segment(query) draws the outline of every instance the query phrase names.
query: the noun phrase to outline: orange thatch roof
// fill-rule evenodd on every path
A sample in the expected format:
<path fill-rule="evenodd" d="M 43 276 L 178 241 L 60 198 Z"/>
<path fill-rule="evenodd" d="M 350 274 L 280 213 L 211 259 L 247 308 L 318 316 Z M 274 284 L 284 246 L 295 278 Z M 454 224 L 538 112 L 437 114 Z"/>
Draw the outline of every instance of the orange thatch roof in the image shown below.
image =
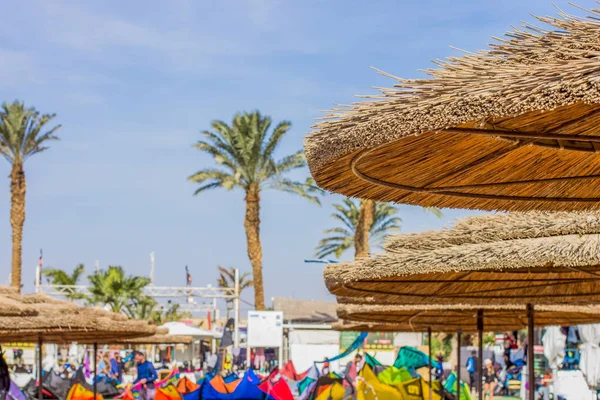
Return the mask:
<path fill-rule="evenodd" d="M 329 265 L 324 272 L 326 284 L 332 293 L 340 297 L 361 298 L 365 301 L 396 304 L 451 304 L 458 303 L 481 304 L 497 303 L 522 304 L 529 302 L 540 304 L 591 304 L 600 302 L 600 237 L 597 233 L 598 214 L 547 214 L 536 212 L 470 218 L 458 223 L 454 229 L 410 235 L 396 235 L 387 240 L 387 253 L 355 262 Z"/>
<path fill-rule="evenodd" d="M 600 10 L 588 10 L 589 17 L 580 18 L 561 12 L 558 17 L 539 17 L 539 26 L 524 24 L 524 28 L 509 32 L 485 50 L 436 62 L 440 68 L 428 70 L 429 79 L 403 79 L 385 73 L 393 82 L 393 87 L 384 89 L 371 99 L 333 110 L 325 118 L 305 140 L 306 155 L 312 174 L 320 186 L 328 190 L 349 196 L 427 206 L 525 211 L 534 209 L 561 210 L 600 209 L 600 62 Z"/>

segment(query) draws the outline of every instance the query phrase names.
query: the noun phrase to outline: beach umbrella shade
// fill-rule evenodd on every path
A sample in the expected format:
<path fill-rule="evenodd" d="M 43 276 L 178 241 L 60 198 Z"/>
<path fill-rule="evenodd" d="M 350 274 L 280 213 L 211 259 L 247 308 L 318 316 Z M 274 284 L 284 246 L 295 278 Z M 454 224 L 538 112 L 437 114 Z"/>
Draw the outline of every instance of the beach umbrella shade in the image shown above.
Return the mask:
<path fill-rule="evenodd" d="M 484 305 L 492 303 L 499 305 L 510 304 L 584 305 L 600 302 L 600 222 L 600 213 L 560 213 L 530 212 L 471 217 L 458 222 L 454 228 L 418 234 L 392 236 L 386 241 L 386 253 L 354 262 L 328 265 L 323 272 L 328 289 L 342 302 L 405 304 L 457 304 Z"/>
<path fill-rule="evenodd" d="M 531 212 L 474 217 L 461 221 L 452 229 L 408 235 L 396 235 L 387 240 L 385 254 L 348 263 L 329 265 L 324 272 L 327 287 L 343 303 L 399 304 L 412 305 L 448 305 L 449 311 L 439 313 L 447 315 L 447 326 L 451 326 L 449 318 L 462 331 L 462 321 L 469 321 L 469 326 L 476 328 L 480 336 L 485 325 L 486 305 L 521 306 L 518 311 L 521 321 L 514 315 L 504 315 L 510 325 L 528 326 L 529 342 L 533 344 L 534 304 L 550 306 L 591 304 L 600 300 L 600 259 L 599 214 L 595 212 L 588 213 L 566 212 L 551 213 Z M 435 318 L 426 317 L 436 312 L 430 311 L 409 317 L 414 326 L 420 319 L 425 325 L 435 322 Z M 547 313 L 541 308 L 540 323 L 556 324 L 553 311 Z M 591 315 L 570 315 L 575 324 L 579 317 L 585 320 Z M 481 314 L 479 319 L 475 319 L 474 313 Z M 534 376 L 530 368 L 528 376 Z M 498 311 L 488 310 L 492 315 Z M 534 367 L 531 359 L 529 368 Z"/>
<path fill-rule="evenodd" d="M 13 317 L 32 316 L 38 314 L 33 308 L 26 305 L 18 301 L 6 296 L 7 295 L 15 295 L 18 293 L 14 288 L 6 286 L 0 286 L 0 317 Z"/>
<path fill-rule="evenodd" d="M 344 321 L 367 325 L 372 325 L 379 328 L 383 325 L 389 325 L 389 330 L 409 332 L 410 331 L 425 332 L 430 328 L 435 331 L 447 332 L 460 329 L 464 332 L 476 332 L 478 327 L 478 311 L 482 311 L 484 330 L 492 332 L 527 329 L 527 312 L 526 305 L 512 305 L 500 306 L 459 304 L 455 305 L 418 305 L 420 306 L 343 304 L 338 306 L 338 316 Z M 600 306 L 553 306 L 544 305 L 535 307 L 536 326 L 568 325 L 591 324 L 600 322 Z"/>
<path fill-rule="evenodd" d="M 526 23 L 498 39 L 485 50 L 436 61 L 438 68 L 426 70 L 429 79 L 404 79 L 381 72 L 393 80 L 393 86 L 363 101 L 331 110 L 305 139 L 305 150 L 310 170 L 318 185 L 327 190 L 347 196 L 425 206 L 517 211 L 540 210 L 587 210 L 600 208 L 600 47 L 600 10 L 588 10 L 589 16 L 581 18 L 560 12 L 558 17 L 538 17 L 537 26 Z"/>
<path fill-rule="evenodd" d="M 28 317 L 10 318 L 0 318 L 0 340 L 6 342 L 11 341 L 38 342 L 38 371 L 42 371 L 41 360 L 41 352 L 43 340 L 58 343 L 78 342 L 94 344 L 94 353 L 97 354 L 97 343 L 106 343 L 112 340 L 151 336 L 156 333 L 156 327 L 150 325 L 144 321 L 127 320 L 124 316 L 96 308 L 88 308 L 80 307 L 72 303 L 58 300 L 42 294 L 30 295 L 4 294 L 4 296 L 27 305 L 37 311 L 37 315 Z M 96 397 L 96 384 L 94 384 L 94 397 Z M 96 370 L 96 360 L 94 356 L 94 370 Z M 39 390 L 40 397 L 43 391 Z"/>
<path fill-rule="evenodd" d="M 137 338 L 124 339 L 120 340 L 115 340 L 111 341 L 111 344 L 184 344 L 188 345 L 193 343 L 193 337 L 189 336 L 161 334 L 155 334 L 155 335 Z"/>

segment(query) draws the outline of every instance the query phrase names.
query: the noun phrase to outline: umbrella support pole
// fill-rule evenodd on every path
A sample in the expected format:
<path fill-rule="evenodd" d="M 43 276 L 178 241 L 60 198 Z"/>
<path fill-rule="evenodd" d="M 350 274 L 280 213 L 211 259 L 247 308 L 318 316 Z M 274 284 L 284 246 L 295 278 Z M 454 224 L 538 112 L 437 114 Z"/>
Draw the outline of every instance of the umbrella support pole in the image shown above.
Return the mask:
<path fill-rule="evenodd" d="M 38 398 L 39 400 L 43 400 L 42 379 L 42 373 L 43 369 L 42 364 L 42 348 L 43 342 L 41 334 L 38 338 L 38 344 L 37 342 L 38 352 L 38 367 L 37 365 L 38 373 L 38 381 L 39 379 L 38 388 Z"/>
<path fill-rule="evenodd" d="M 457 334 L 457 360 L 456 373 L 457 395 L 455 399 L 460 400 L 461 392 L 461 382 L 460 378 L 461 360 L 461 355 L 462 329 L 458 329 Z"/>
<path fill-rule="evenodd" d="M 535 382 L 534 359 L 534 308 L 533 304 L 527 304 L 527 317 L 528 321 L 527 342 L 527 371 L 529 387 L 528 396 L 528 400 L 535 400 Z"/>
<path fill-rule="evenodd" d="M 93 391 L 93 396 L 94 400 L 98 399 L 97 398 L 97 362 L 98 344 L 94 342 L 93 347 L 93 351 L 94 355 L 93 360 L 94 364 L 94 372 Z"/>
<path fill-rule="evenodd" d="M 477 319 L 478 341 L 478 356 L 475 375 L 476 382 L 476 386 L 479 400 L 483 400 L 483 390 L 482 386 L 483 370 L 483 331 L 484 327 L 483 316 L 483 309 L 479 309 L 477 313 Z"/>
<path fill-rule="evenodd" d="M 427 332 L 428 336 L 428 345 L 429 367 L 429 399 L 431 400 L 432 398 L 432 383 L 433 379 L 432 362 L 432 331 L 431 327 L 429 327 Z"/>

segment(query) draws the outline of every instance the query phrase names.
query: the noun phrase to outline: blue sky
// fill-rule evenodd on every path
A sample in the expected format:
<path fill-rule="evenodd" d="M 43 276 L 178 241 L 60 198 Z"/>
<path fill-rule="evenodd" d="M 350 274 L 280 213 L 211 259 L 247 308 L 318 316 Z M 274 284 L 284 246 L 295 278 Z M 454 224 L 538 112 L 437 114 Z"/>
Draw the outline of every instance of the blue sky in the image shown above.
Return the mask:
<path fill-rule="evenodd" d="M 150 251 L 156 251 L 157 283 L 167 285 L 185 284 L 184 265 L 189 265 L 195 284 L 204 285 L 216 281 L 216 265 L 233 266 L 249 271 L 243 227 L 243 196 L 242 192 L 212 191 L 195 198 L 186 177 L 212 161 L 190 147 L 214 119 L 229 120 L 236 111 L 259 109 L 276 120 L 291 120 L 293 128 L 281 147 L 281 155 L 298 150 L 319 112 L 337 103 L 353 102 L 353 95 L 373 93 L 372 87 L 393 84 L 370 69 L 370 65 L 399 76 L 415 77 L 435 59 L 456 54 L 449 46 L 477 51 L 522 19 L 532 21 L 530 14 L 546 15 L 557 13 L 548 0 L 448 1 L 263 0 L 209 1 L 181 0 L 159 1 L 22 1 L 5 4 L 0 30 L 0 101 L 19 99 L 45 113 L 57 113 L 61 140 L 27 162 L 28 193 L 23 252 L 25 288 L 30 292 L 40 247 L 44 249 L 44 264 L 71 270 L 80 261 L 92 272 L 95 259 L 103 266 L 122 265 L 132 274 L 148 274 Z M 329 195 L 321 208 L 286 194 L 271 192 L 263 194 L 262 225 L 266 297 L 287 296 L 310 299 L 328 298 L 322 282 L 320 266 L 302 262 L 312 256 L 322 231 L 330 226 L 331 203 L 341 198 Z M 404 233 L 438 228 L 470 212 L 445 209 L 442 221 L 417 208 L 400 206 Z M 6 177 L 0 191 L 0 283 L 7 279 L 10 267 L 9 181 Z M 0 176 L 8 177 L 9 164 L 0 164 Z M 593 7 L 595 2 L 581 0 L 579 5 Z M 577 13 L 562 0 L 557 4 Z"/>

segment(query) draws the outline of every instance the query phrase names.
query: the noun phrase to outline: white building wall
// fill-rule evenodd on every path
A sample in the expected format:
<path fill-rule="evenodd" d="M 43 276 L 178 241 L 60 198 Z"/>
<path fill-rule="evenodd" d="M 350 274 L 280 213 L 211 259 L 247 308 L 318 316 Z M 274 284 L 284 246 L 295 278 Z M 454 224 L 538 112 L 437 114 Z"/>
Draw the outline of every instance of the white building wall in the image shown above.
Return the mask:
<path fill-rule="evenodd" d="M 327 358 L 331 358 L 339 354 L 339 332 L 330 330 L 304 330 L 294 329 L 289 331 L 289 348 L 290 352 L 289 356 L 298 372 L 303 372 L 312 366 L 315 361 L 321 361 Z M 339 367 L 338 362 L 333 362 L 330 366 L 330 370 L 337 371 Z M 319 364 L 319 369 L 323 364 Z"/>

